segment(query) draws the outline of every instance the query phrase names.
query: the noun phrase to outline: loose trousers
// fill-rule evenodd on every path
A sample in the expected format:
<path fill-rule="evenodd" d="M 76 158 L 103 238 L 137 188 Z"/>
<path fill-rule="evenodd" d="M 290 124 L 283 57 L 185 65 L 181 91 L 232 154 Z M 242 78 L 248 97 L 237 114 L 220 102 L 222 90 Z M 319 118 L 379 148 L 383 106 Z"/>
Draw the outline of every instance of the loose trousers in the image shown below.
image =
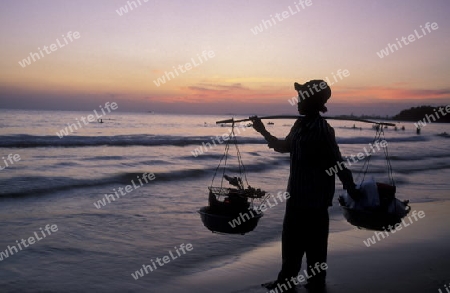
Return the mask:
<path fill-rule="evenodd" d="M 286 211 L 283 224 L 282 239 L 282 267 L 278 277 L 279 282 L 284 282 L 292 277 L 297 277 L 301 268 L 303 256 L 306 255 L 307 269 L 307 274 L 301 273 L 309 283 L 317 281 L 324 282 L 326 277 L 326 270 L 320 270 L 314 269 L 315 263 L 326 263 L 327 259 L 328 240 L 329 230 L 329 219 L 328 208 L 294 210 L 287 205 Z"/>

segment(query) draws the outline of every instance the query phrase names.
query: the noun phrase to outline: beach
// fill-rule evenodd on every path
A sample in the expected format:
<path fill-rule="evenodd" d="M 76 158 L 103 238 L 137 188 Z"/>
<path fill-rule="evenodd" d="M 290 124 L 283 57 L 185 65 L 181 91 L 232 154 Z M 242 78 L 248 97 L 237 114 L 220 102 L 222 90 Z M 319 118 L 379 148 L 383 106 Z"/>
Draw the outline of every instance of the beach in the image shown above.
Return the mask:
<path fill-rule="evenodd" d="M 333 293 L 356 292 L 377 292 L 396 293 L 419 292 L 436 292 L 440 289 L 445 292 L 444 285 L 448 285 L 450 278 L 450 231 L 448 227 L 448 210 L 450 206 L 450 200 L 439 204 L 431 203 L 423 203 L 411 205 L 414 210 L 425 212 L 425 217 L 412 224 L 405 222 L 408 226 L 379 241 L 373 246 L 367 247 L 364 243 L 368 238 L 373 236 L 375 232 L 355 228 L 347 231 L 331 233 L 329 239 L 329 248 L 326 292 Z M 278 240 L 241 255 L 237 261 L 227 265 L 180 279 L 173 284 L 162 289 L 168 292 L 180 287 L 187 288 L 185 292 L 225 292 L 229 293 L 260 292 L 266 291 L 259 284 L 272 280 L 277 274 L 281 264 L 281 244 Z M 298 292 L 309 292 L 305 289 L 298 286 Z M 300 273 L 304 274 L 305 262 Z"/>
<path fill-rule="evenodd" d="M 261 0 L 239 1 L 162 1 L 152 0 L 2 1 L 0 34 L 3 40 L 0 75 L 0 293 L 284 293 L 289 289 L 307 293 L 307 281 L 322 281 L 323 271 L 327 271 L 326 292 L 421 293 L 450 293 L 450 98 L 449 75 L 450 0 L 367 1 Z M 363 230 L 356 226 L 353 208 L 364 207 L 362 218 L 369 217 L 366 225 L 386 231 Z M 293 276 L 299 257 L 290 247 L 298 245 L 309 254 L 297 276 Z M 394 227 L 387 226 L 400 217 L 408 204 L 412 210 Z M 282 265 L 282 245 L 285 263 L 281 276 L 289 275 L 292 279 L 276 280 Z M 326 234 L 328 238 L 328 260 L 324 259 Z"/>
<path fill-rule="evenodd" d="M 1 292 L 264 292 L 260 284 L 274 279 L 280 266 L 280 240 L 285 202 L 271 200 L 270 205 L 254 230 L 244 235 L 235 235 L 212 233 L 203 224 L 198 211 L 208 204 L 208 187 L 220 185 L 221 176 L 212 177 L 224 153 L 226 141 L 218 138 L 230 133 L 230 126 L 215 123 L 231 117 L 227 115 L 180 115 L 112 112 L 103 117 L 103 123 L 90 122 L 60 138 L 57 134 L 71 123 L 92 113 L 88 111 L 33 111 L 1 110 L 0 157 L 4 157 L 0 174 L 0 211 L 2 223 L 0 227 L 0 248 Z M 400 230 L 367 246 L 368 239 L 375 236 L 373 231 L 360 230 L 346 222 L 337 199 L 343 191 L 341 183 L 336 179 L 336 191 L 330 213 L 328 292 L 437 292 L 449 283 L 448 215 L 450 182 L 450 139 L 438 134 L 450 131 L 449 124 L 430 124 L 417 136 L 412 122 L 396 121 L 398 127 L 405 126 L 406 130 L 384 129 L 399 200 L 410 200 L 412 210 L 423 211 L 426 217 L 404 221 L 406 225 Z M 242 128 L 236 136 L 249 185 L 275 195 L 285 193 L 289 169 L 289 156 L 271 151 L 253 128 Z M 373 141 L 375 133 L 371 124 L 331 120 L 342 155 L 348 158 L 364 152 Z M 386 158 L 381 150 L 372 155 L 367 176 L 389 183 L 386 174 Z M 294 120 L 275 120 L 267 128 L 275 136 L 283 138 L 293 125 Z M 227 175 L 236 174 L 237 160 L 234 146 L 227 162 Z M 363 162 L 350 160 L 356 182 L 360 182 Z"/>

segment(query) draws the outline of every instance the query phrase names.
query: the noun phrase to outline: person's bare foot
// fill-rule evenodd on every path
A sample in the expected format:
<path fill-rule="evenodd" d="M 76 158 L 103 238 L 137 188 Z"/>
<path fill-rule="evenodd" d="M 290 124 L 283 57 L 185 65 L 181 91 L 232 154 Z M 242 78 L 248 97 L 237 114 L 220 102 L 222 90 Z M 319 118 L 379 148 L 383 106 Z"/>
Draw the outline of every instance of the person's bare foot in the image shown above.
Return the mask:
<path fill-rule="evenodd" d="M 269 290 L 280 289 L 278 288 L 283 286 L 282 285 L 286 287 L 287 285 L 282 282 L 277 281 L 279 280 L 276 280 L 261 284 L 262 287 L 264 287 Z M 287 293 L 296 293 L 297 291 L 295 287 L 292 287 L 282 291 L 280 292 Z"/>
<path fill-rule="evenodd" d="M 304 285 L 304 286 L 309 292 L 320 293 L 325 293 L 326 291 L 326 283 L 321 281 L 317 281 L 319 282 L 311 282 Z"/>

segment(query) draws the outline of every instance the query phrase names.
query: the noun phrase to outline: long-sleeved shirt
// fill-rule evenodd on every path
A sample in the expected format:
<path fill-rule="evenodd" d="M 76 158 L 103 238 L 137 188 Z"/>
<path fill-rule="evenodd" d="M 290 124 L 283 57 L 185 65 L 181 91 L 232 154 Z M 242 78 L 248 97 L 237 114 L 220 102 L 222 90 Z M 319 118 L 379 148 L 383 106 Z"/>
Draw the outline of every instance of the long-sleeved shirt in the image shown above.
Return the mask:
<path fill-rule="evenodd" d="M 287 149 L 290 153 L 290 176 L 288 184 L 288 191 L 290 194 L 290 204 L 295 208 L 324 208 L 332 205 L 335 189 L 335 178 L 334 174 L 330 176 L 326 171 L 337 163 L 343 161 L 340 151 L 335 138 L 334 130 L 320 114 L 316 114 L 297 120 L 290 132 L 286 137 L 286 145 Z M 354 185 L 351 171 L 343 167 L 337 174 L 345 189 Z"/>

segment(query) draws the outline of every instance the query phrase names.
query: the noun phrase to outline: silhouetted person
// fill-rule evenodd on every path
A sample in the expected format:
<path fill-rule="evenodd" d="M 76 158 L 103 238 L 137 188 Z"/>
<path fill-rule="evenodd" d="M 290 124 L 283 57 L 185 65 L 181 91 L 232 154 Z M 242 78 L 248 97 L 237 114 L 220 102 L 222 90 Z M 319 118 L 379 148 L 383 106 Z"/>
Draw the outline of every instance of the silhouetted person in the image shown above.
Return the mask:
<path fill-rule="evenodd" d="M 416 133 L 419 134 L 420 134 L 421 130 L 420 127 L 417 127 L 416 129 Z"/>
<path fill-rule="evenodd" d="M 315 271 L 316 263 L 322 264 L 327 262 L 327 256 L 329 225 L 329 218 L 328 209 L 332 204 L 335 191 L 335 176 L 326 174 L 330 167 L 339 166 L 337 175 L 343 184 L 343 188 L 355 199 L 359 196 L 359 191 L 355 189 L 352 173 L 345 166 L 335 138 L 334 130 L 318 112 L 327 112 L 325 104 L 331 96 L 331 89 L 323 80 L 313 80 L 301 85 L 295 82 L 295 89 L 299 95 L 298 112 L 305 117 L 298 119 L 285 139 L 277 139 L 268 132 L 259 118 L 253 117 L 253 126 L 255 130 L 261 133 L 268 142 L 268 146 L 278 152 L 285 153 L 290 153 L 290 175 L 287 190 L 291 195 L 286 202 L 286 209 L 283 223 L 282 242 L 282 267 L 275 282 L 265 284 L 267 289 L 277 288 L 287 290 L 281 284 L 287 285 L 290 280 L 297 277 L 301 268 L 302 258 L 306 253 L 307 269 L 309 277 L 307 286 L 310 290 L 320 292 L 325 288 L 326 270 Z M 291 289 L 283 292 L 296 292 Z"/>

